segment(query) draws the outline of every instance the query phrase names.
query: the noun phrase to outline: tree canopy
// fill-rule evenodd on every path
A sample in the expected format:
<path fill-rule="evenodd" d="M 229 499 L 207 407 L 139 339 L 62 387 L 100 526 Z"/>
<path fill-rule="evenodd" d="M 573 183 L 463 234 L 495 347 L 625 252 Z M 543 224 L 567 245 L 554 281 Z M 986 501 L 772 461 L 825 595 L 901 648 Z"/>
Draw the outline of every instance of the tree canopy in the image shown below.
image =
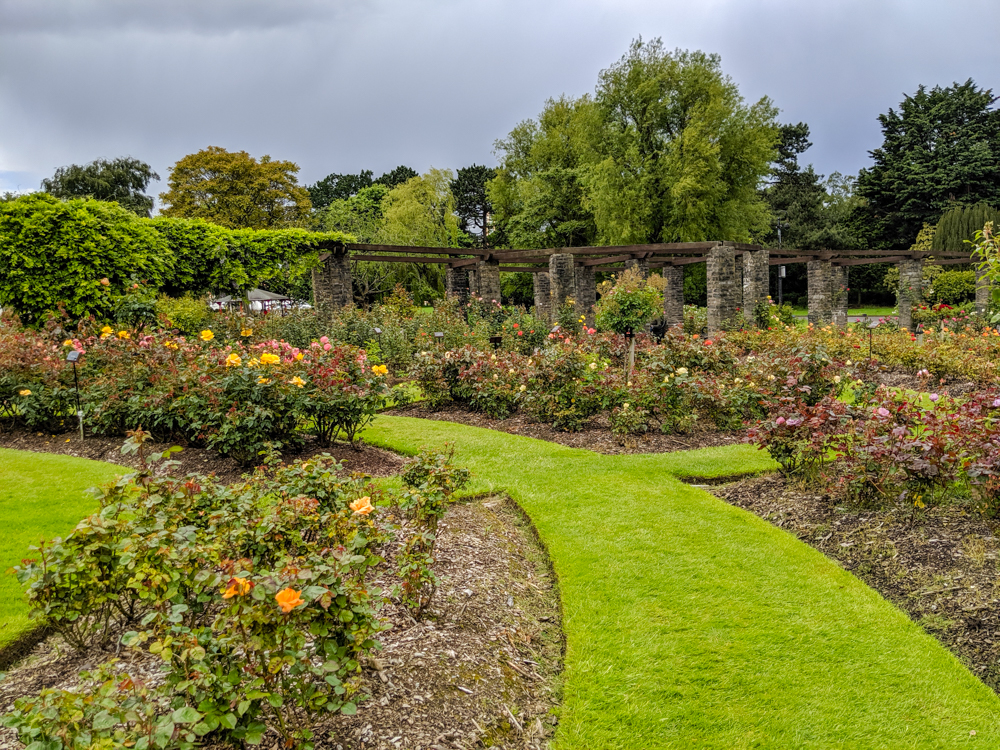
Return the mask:
<path fill-rule="evenodd" d="M 317 210 L 323 209 L 336 200 L 345 200 L 354 196 L 364 189 L 376 184 L 384 186 L 390 189 L 418 175 L 416 171 L 409 167 L 401 165 L 375 179 L 371 170 L 363 170 L 357 174 L 341 174 L 333 173 L 313 185 L 307 186 L 313 208 Z"/>
<path fill-rule="evenodd" d="M 943 213 L 934 231 L 931 251 L 970 251 L 977 232 L 982 231 L 987 222 L 994 222 L 994 226 L 1000 226 L 1000 212 L 985 203 L 979 203 L 969 206 L 956 206 Z"/>
<path fill-rule="evenodd" d="M 56 169 L 53 177 L 42 180 L 40 189 L 60 199 L 91 198 L 102 201 L 114 201 L 135 214 L 148 217 L 152 211 L 154 199 L 145 193 L 150 181 L 160 178 L 147 163 L 131 157 L 119 157 L 112 160 L 98 159 L 82 166 L 74 164 Z"/>
<path fill-rule="evenodd" d="M 490 194 L 509 242 L 530 247 L 549 244 L 620 244 L 721 239 L 749 241 L 767 229 L 770 215 L 757 186 L 768 172 L 777 141 L 776 110 L 767 98 L 746 105 L 734 82 L 721 71 L 720 57 L 696 51 L 667 51 L 659 38 L 646 43 L 638 39 L 618 62 L 600 73 L 594 97 L 550 99 L 538 120 L 522 123 L 496 146 L 501 165 Z"/>
<path fill-rule="evenodd" d="M 487 193 L 487 183 L 496 176 L 496 169 L 474 164 L 468 167 L 460 168 L 451 184 L 451 190 L 455 200 L 456 212 L 459 218 L 459 229 L 473 240 L 477 247 L 487 247 L 489 243 L 489 220 L 493 209 Z"/>
<path fill-rule="evenodd" d="M 969 205 L 984 201 L 992 205 L 1000 205 L 1000 112 L 992 106 L 997 101 L 991 90 L 979 88 L 970 80 L 944 88 L 920 86 L 915 94 L 905 96 L 898 110 L 893 109 L 879 116 L 883 137 L 883 144 L 870 153 L 875 165 L 860 172 L 858 179 L 858 194 L 867 201 L 856 213 L 859 232 L 865 236 L 873 249 L 896 249 L 910 247 L 924 223 L 936 223 L 943 212 L 956 204 Z"/>
<path fill-rule="evenodd" d="M 276 161 L 265 155 L 259 161 L 244 151 L 230 152 L 220 147 L 211 146 L 201 151 L 184 157 L 173 166 L 168 182 L 169 190 L 159 196 L 164 204 L 161 215 L 174 218 L 200 218 L 227 228 L 277 229 L 304 226 L 308 218 L 311 206 L 308 191 L 297 184 L 298 165 L 288 161 Z"/>

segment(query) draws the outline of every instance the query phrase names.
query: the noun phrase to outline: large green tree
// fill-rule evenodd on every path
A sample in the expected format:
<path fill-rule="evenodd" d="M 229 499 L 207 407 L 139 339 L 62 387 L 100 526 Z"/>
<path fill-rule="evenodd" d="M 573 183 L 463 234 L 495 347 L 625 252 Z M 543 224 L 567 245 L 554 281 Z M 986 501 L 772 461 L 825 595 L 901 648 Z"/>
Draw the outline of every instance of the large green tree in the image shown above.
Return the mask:
<path fill-rule="evenodd" d="M 460 168 L 451 184 L 451 189 L 455 200 L 456 212 L 459 218 L 459 228 L 479 247 L 489 247 L 490 215 L 493 210 L 486 188 L 488 182 L 496 176 L 496 170 L 485 166 L 474 164 L 468 167 Z"/>
<path fill-rule="evenodd" d="M 98 159 L 82 166 L 74 164 L 58 168 L 53 177 L 42 180 L 40 189 L 60 199 L 91 198 L 101 201 L 113 201 L 140 216 L 150 217 L 154 202 L 153 197 L 145 194 L 151 180 L 159 180 L 159 175 L 146 163 L 131 157 L 120 157 L 112 160 Z"/>
<path fill-rule="evenodd" d="M 492 245 L 522 248 L 565 247 L 590 245 L 596 241 L 597 230 L 592 211 L 586 203 L 581 174 L 583 167 L 580 151 L 584 141 L 582 126 L 593 109 L 589 96 L 575 100 L 562 97 L 548 100 L 538 119 L 520 122 L 507 137 L 495 142 L 495 150 L 501 162 L 495 178 L 487 184 L 487 194 L 494 210 L 495 229 Z"/>
<path fill-rule="evenodd" d="M 858 194 L 867 201 L 855 212 L 858 229 L 873 249 L 900 249 L 910 247 L 924 223 L 934 224 L 944 211 L 956 204 L 971 205 L 981 201 L 994 205 L 1000 204 L 1000 111 L 994 108 L 996 100 L 991 90 L 978 88 L 970 78 L 965 83 L 929 89 L 921 85 L 915 94 L 905 96 L 899 107 L 879 116 L 883 135 L 883 145 L 870 152 L 874 166 L 862 170 L 858 178 Z"/>
<path fill-rule="evenodd" d="M 314 227 L 323 231 L 340 231 L 354 235 L 359 243 L 373 243 L 378 241 L 384 224 L 384 203 L 391 189 L 381 184 L 373 184 L 360 189 L 357 193 L 346 198 L 334 200 L 315 216 Z"/>
<path fill-rule="evenodd" d="M 161 215 L 175 218 L 200 218 L 228 228 L 277 229 L 306 226 L 311 207 L 308 191 L 297 184 L 298 165 L 289 161 L 277 161 L 266 155 L 258 160 L 244 151 L 230 152 L 220 147 L 211 146 L 201 151 L 184 157 L 172 168 L 168 182 L 169 190 L 159 196 L 164 204 Z"/>
<path fill-rule="evenodd" d="M 757 190 L 772 161 L 778 136 L 774 107 L 767 98 L 747 105 L 733 81 L 721 71 L 720 57 L 699 52 L 666 50 L 659 38 L 648 42 L 636 41 L 618 62 L 600 73 L 594 97 L 550 100 L 538 121 L 522 123 L 496 146 L 502 164 L 490 192 L 508 242 L 529 247 L 550 244 L 616 244 L 723 239 L 748 241 L 767 230 L 771 212 Z"/>
<path fill-rule="evenodd" d="M 345 200 L 356 195 L 362 190 L 376 184 L 384 186 L 390 189 L 418 175 L 416 171 L 406 165 L 401 165 L 375 179 L 371 170 L 363 170 L 357 174 L 341 174 L 333 173 L 314 184 L 307 187 L 312 205 L 315 210 L 322 210 L 336 200 Z"/>

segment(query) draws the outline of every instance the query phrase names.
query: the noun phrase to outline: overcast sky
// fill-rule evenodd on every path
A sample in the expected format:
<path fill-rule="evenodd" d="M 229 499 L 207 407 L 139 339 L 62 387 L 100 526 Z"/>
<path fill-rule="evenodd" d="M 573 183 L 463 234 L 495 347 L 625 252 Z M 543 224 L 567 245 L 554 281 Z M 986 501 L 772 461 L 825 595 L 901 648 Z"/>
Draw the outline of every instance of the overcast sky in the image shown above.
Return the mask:
<path fill-rule="evenodd" d="M 151 164 L 164 180 L 150 190 L 162 192 L 170 167 L 183 156 L 211 145 L 298 162 L 300 183 L 367 168 L 379 174 L 403 163 L 419 170 L 495 162 L 492 143 L 520 121 L 538 115 L 547 97 L 592 92 L 599 71 L 622 57 L 632 39 L 662 37 L 666 46 L 715 52 L 748 101 L 769 96 L 781 111 L 781 122 L 808 122 L 814 145 L 804 157 L 822 173 L 853 173 L 870 162 L 867 152 L 881 142 L 877 117 L 921 85 L 944 85 L 970 78 L 1000 92 L 1000 1 L 983 0 L 345 0 L 0 0 L 0 192 L 33 190 L 59 166 L 130 154 Z"/>

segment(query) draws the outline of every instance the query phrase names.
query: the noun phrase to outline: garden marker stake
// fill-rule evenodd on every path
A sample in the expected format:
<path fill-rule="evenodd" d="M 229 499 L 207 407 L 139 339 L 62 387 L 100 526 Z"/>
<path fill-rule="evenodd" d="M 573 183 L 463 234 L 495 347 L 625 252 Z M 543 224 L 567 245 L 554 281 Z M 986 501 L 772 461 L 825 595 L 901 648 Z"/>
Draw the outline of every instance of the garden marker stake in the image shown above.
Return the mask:
<path fill-rule="evenodd" d="M 77 369 L 77 363 L 80 352 L 75 349 L 68 353 L 67 357 L 67 361 L 73 364 L 78 423 L 81 441 L 84 440 L 83 413 L 80 403 L 78 374 Z"/>

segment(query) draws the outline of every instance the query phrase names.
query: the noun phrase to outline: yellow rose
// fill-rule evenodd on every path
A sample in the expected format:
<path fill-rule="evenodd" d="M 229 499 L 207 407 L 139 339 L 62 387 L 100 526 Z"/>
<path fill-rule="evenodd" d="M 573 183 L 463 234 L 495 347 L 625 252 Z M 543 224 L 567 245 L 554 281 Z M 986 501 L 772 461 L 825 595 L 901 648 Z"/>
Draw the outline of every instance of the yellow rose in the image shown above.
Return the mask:
<path fill-rule="evenodd" d="M 259 376 L 257 383 L 260 384 L 267 384 L 271 381 L 269 379 L 262 376 L 260 378 Z"/>
<path fill-rule="evenodd" d="M 33 393 L 29 390 L 27 389 L 23 389 L 19 391 L 19 395 L 24 397 L 29 396 Z"/>
<path fill-rule="evenodd" d="M 265 353 L 261 355 L 260 360 L 261 363 L 266 365 L 273 364 L 277 364 L 281 361 L 279 356 L 269 353 Z"/>
<path fill-rule="evenodd" d="M 301 388 L 305 385 L 305 381 L 299 376 L 294 376 L 288 383 L 297 387 Z"/>
<path fill-rule="evenodd" d="M 72 346 L 73 344 L 72 340 L 67 339 L 63 342 L 63 346 L 66 347 Z"/>
<path fill-rule="evenodd" d="M 237 353 L 233 352 L 234 353 L 230 353 L 225 362 L 227 367 L 236 367 L 242 365 L 242 359 Z"/>
<path fill-rule="evenodd" d="M 201 339 L 206 342 L 210 342 L 214 339 L 214 335 L 212 331 L 208 329 L 201 331 L 200 336 Z"/>
<path fill-rule="evenodd" d="M 302 353 L 298 353 L 295 357 L 296 361 L 300 361 L 304 358 L 304 354 Z"/>
<path fill-rule="evenodd" d="M 117 332 L 117 337 L 120 339 L 130 339 L 130 335 L 128 331 L 122 330 Z"/>
<path fill-rule="evenodd" d="M 252 336 L 253 332 L 253 328 L 245 328 L 241 330 L 241 334 L 240 335 L 245 337 Z"/>
<path fill-rule="evenodd" d="M 366 515 L 372 512 L 375 508 L 371 505 L 370 498 L 371 497 L 365 496 L 349 504 L 349 508 L 356 514 L 361 515 Z"/>

